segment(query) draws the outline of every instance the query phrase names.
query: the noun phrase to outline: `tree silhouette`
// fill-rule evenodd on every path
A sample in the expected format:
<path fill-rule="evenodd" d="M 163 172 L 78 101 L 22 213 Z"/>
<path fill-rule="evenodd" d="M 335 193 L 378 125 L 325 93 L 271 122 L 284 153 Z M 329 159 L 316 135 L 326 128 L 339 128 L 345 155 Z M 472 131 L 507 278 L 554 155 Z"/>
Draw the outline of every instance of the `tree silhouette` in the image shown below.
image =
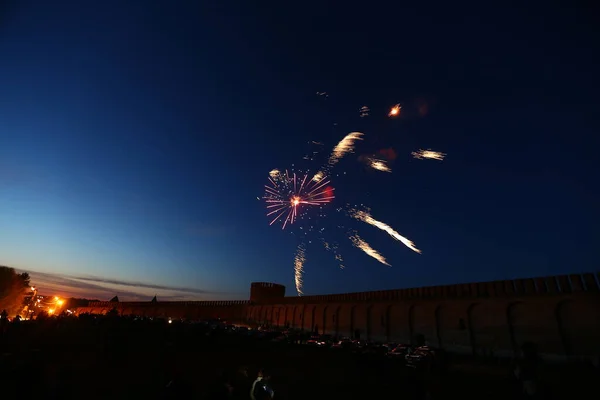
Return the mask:
<path fill-rule="evenodd" d="M 0 310 L 6 310 L 9 316 L 14 315 L 21 311 L 24 298 L 30 286 L 30 278 L 28 273 L 19 274 L 12 268 L 4 266 L 0 266 Z"/>

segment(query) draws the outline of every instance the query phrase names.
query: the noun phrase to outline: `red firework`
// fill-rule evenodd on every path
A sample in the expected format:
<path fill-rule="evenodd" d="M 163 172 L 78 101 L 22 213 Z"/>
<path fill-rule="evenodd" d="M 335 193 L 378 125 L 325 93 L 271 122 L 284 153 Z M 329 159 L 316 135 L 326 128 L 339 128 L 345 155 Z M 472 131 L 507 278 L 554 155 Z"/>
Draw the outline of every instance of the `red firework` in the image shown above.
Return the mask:
<path fill-rule="evenodd" d="M 276 170 L 270 172 L 269 185 L 265 185 L 265 194 L 264 199 L 267 204 L 268 216 L 274 216 L 270 223 L 272 225 L 279 220 L 283 221 L 282 229 L 284 229 L 288 223 L 291 224 L 301 215 L 301 210 L 306 206 L 321 206 L 334 200 L 333 188 L 327 185 L 331 182 L 320 172 L 319 172 L 309 179 L 307 174 L 298 176 L 294 172 L 291 176 L 287 171 L 283 174 Z"/>

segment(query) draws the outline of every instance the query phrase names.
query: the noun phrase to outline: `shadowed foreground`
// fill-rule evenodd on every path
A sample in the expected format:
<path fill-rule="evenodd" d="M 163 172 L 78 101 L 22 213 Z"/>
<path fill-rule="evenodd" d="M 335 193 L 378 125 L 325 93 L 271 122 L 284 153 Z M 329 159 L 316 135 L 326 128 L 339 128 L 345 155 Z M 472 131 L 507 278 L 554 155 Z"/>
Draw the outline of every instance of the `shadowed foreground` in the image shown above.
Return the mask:
<path fill-rule="evenodd" d="M 416 398 L 426 387 L 432 398 L 479 398 L 496 399 L 517 398 L 518 388 L 511 376 L 510 366 L 479 365 L 467 360 L 455 361 L 445 371 L 422 373 L 395 362 L 378 357 L 366 357 L 297 345 L 279 344 L 245 335 L 231 334 L 210 329 L 204 325 L 179 323 L 167 324 L 163 321 L 143 322 L 117 318 L 97 318 L 86 316 L 79 319 L 54 319 L 16 324 L 6 327 L 0 342 L 2 358 L 0 364 L 4 398 L 17 398 L 21 392 L 52 398 L 122 399 L 129 398 L 166 398 L 165 386 L 173 379 L 183 391 L 180 398 L 210 398 L 208 392 L 226 370 L 236 371 L 240 366 L 247 366 L 253 379 L 259 368 L 269 368 L 277 398 L 290 399 L 323 398 L 363 399 L 368 398 Z M 591 368 L 578 371 L 545 367 L 542 378 L 546 394 L 552 393 L 552 398 L 575 397 L 589 393 L 597 372 Z"/>

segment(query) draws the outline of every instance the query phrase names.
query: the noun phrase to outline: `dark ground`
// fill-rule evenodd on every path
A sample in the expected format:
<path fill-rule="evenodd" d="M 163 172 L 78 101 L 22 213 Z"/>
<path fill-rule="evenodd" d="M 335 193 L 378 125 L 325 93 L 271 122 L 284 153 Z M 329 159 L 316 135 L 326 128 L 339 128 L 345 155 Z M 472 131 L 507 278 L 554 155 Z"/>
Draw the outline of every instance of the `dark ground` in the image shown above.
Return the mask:
<path fill-rule="evenodd" d="M 2 383 L 0 399 L 23 398 L 24 394 L 45 398 L 78 399 L 139 399 L 164 398 L 164 387 L 172 379 L 186 386 L 191 393 L 180 398 L 208 398 L 207 391 L 224 371 L 247 365 L 253 378 L 260 367 L 270 369 L 277 399 L 359 399 L 416 398 L 422 387 L 427 385 L 433 398 L 490 399 L 518 399 L 518 390 L 512 378 L 509 365 L 480 364 L 472 360 L 453 360 L 446 372 L 431 374 L 416 373 L 397 362 L 390 362 L 379 356 L 371 358 L 296 345 L 283 345 L 232 334 L 206 334 L 207 330 L 199 325 L 134 322 L 116 319 L 90 320 L 55 320 L 25 322 L 12 327 L 0 337 L 0 368 Z M 556 368 L 545 366 L 541 372 L 546 398 L 586 398 L 595 391 L 598 372 L 592 369 Z"/>

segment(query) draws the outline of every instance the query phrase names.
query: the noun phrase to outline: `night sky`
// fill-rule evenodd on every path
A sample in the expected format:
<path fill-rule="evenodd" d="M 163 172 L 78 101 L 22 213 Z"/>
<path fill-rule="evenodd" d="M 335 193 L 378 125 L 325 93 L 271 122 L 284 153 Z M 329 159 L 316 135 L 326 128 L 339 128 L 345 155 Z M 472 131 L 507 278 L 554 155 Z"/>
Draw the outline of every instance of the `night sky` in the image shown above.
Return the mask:
<path fill-rule="evenodd" d="M 271 168 L 307 167 L 315 172 L 339 139 L 354 130 L 366 133 L 354 152 L 339 163 L 333 181 L 337 197 L 327 218 L 318 222 L 340 245 L 346 268 L 342 271 L 314 237 L 308 246 L 304 280 L 304 294 L 378 290 L 597 270 L 600 214 L 598 136 L 598 26 L 589 10 L 545 5 L 534 8 L 461 8 L 450 2 L 372 9 L 366 4 L 310 7 L 297 3 L 259 8 L 252 2 L 200 1 L 13 1 L 0 7 L 0 264 L 32 272 L 34 282 L 53 292 L 101 298 L 148 299 L 157 292 L 160 299 L 247 299 L 250 281 L 282 282 L 294 296 L 293 256 L 299 242 L 298 230 L 269 226 L 261 196 Z M 343 230 L 335 227 L 344 219 L 334 208 L 356 202 L 371 206 L 372 214 L 415 242 L 424 253 L 418 255 L 371 226 L 355 224 L 361 236 L 387 257 L 392 267 L 383 266 L 351 246 Z M 390 148 L 396 152 L 392 174 L 368 170 L 357 158 Z M 413 159 L 410 154 L 421 147 L 448 153 L 444 161 Z M 318 162 L 302 160 L 314 140 L 326 144 Z M 399 119 L 388 119 L 387 113 L 396 102 L 404 105 Z M 368 118 L 359 118 L 359 108 L 366 104 L 372 111 Z"/>

